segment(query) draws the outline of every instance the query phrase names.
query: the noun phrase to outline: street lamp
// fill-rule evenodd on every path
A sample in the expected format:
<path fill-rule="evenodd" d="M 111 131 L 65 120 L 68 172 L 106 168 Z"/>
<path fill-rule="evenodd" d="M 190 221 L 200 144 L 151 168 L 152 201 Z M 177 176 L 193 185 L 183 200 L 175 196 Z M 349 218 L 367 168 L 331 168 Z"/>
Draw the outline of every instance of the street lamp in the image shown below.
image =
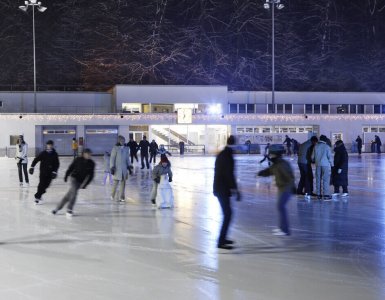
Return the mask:
<path fill-rule="evenodd" d="M 264 4 L 264 8 L 270 10 L 271 8 L 272 16 L 272 112 L 275 113 L 275 62 L 275 8 L 279 10 L 283 9 L 285 5 L 281 3 L 281 0 L 266 0 Z"/>
<path fill-rule="evenodd" d="M 29 6 L 33 7 L 32 8 L 32 13 L 33 19 L 32 17 L 33 23 L 33 59 L 34 79 L 34 113 L 38 112 L 37 111 L 36 89 L 36 55 L 35 34 L 35 7 L 36 7 L 38 11 L 42 13 L 48 8 L 43 6 L 41 2 L 36 0 L 27 0 L 29 1 L 24 1 L 25 5 L 21 6 L 18 8 L 25 12 L 27 11 Z"/>

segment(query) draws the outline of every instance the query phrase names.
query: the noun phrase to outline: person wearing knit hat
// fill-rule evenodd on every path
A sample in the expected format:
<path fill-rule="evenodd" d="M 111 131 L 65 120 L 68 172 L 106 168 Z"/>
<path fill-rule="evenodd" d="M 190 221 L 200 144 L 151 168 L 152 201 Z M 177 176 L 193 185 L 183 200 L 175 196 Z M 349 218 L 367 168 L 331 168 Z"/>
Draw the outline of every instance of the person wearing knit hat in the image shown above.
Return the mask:
<path fill-rule="evenodd" d="M 166 156 L 162 156 L 159 164 L 155 166 L 152 172 L 153 186 L 151 194 L 151 201 L 154 206 L 156 205 L 156 201 L 158 193 L 158 187 L 161 182 L 161 177 L 165 178 L 166 177 L 162 175 L 164 175 L 168 176 L 168 182 L 172 182 L 173 175 L 171 169 L 171 167 L 168 160 Z"/>

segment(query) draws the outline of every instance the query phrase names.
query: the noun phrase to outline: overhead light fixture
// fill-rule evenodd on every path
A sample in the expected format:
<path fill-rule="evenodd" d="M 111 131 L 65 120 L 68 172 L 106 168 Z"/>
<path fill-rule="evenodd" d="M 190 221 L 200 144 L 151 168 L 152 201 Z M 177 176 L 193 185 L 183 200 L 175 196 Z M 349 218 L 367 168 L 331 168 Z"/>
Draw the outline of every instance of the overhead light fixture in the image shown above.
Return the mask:
<path fill-rule="evenodd" d="M 284 8 L 285 7 L 284 4 L 278 4 L 277 9 L 280 10 Z"/>
<path fill-rule="evenodd" d="M 214 105 L 210 105 L 208 108 L 208 113 L 211 114 L 220 114 L 222 113 L 221 104 L 212 104 Z"/>
<path fill-rule="evenodd" d="M 39 12 L 43 12 L 47 10 L 47 7 L 41 6 L 39 6 L 38 9 Z"/>
<path fill-rule="evenodd" d="M 270 7 L 269 3 L 265 3 L 264 6 L 265 9 L 270 9 Z"/>
<path fill-rule="evenodd" d="M 25 12 L 27 11 L 28 7 L 26 6 L 19 6 L 19 9 Z"/>

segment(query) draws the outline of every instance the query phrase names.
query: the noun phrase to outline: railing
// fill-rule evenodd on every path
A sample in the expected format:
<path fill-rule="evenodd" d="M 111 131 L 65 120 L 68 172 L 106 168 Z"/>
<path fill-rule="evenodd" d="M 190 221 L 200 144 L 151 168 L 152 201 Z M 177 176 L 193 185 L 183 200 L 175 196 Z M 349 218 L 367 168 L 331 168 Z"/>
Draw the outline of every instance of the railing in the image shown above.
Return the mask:
<path fill-rule="evenodd" d="M 184 150 L 184 154 L 206 154 L 205 145 L 187 145 L 185 144 Z M 179 154 L 180 152 L 180 150 L 179 146 L 171 145 L 164 145 L 166 150 L 173 154 Z"/>

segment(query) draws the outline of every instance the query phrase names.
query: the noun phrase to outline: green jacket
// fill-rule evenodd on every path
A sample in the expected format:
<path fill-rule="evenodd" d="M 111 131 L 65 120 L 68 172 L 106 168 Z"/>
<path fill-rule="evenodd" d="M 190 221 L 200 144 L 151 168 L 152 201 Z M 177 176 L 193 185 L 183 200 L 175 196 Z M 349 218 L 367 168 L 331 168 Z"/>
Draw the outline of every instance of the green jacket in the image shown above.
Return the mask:
<path fill-rule="evenodd" d="M 277 158 L 277 160 L 268 168 L 263 170 L 258 173 L 258 176 L 266 177 L 271 176 L 275 176 L 276 184 L 280 192 L 287 191 L 285 190 L 290 189 L 292 192 L 295 187 L 295 179 L 293 171 L 290 164 L 285 160 L 281 158 Z"/>

